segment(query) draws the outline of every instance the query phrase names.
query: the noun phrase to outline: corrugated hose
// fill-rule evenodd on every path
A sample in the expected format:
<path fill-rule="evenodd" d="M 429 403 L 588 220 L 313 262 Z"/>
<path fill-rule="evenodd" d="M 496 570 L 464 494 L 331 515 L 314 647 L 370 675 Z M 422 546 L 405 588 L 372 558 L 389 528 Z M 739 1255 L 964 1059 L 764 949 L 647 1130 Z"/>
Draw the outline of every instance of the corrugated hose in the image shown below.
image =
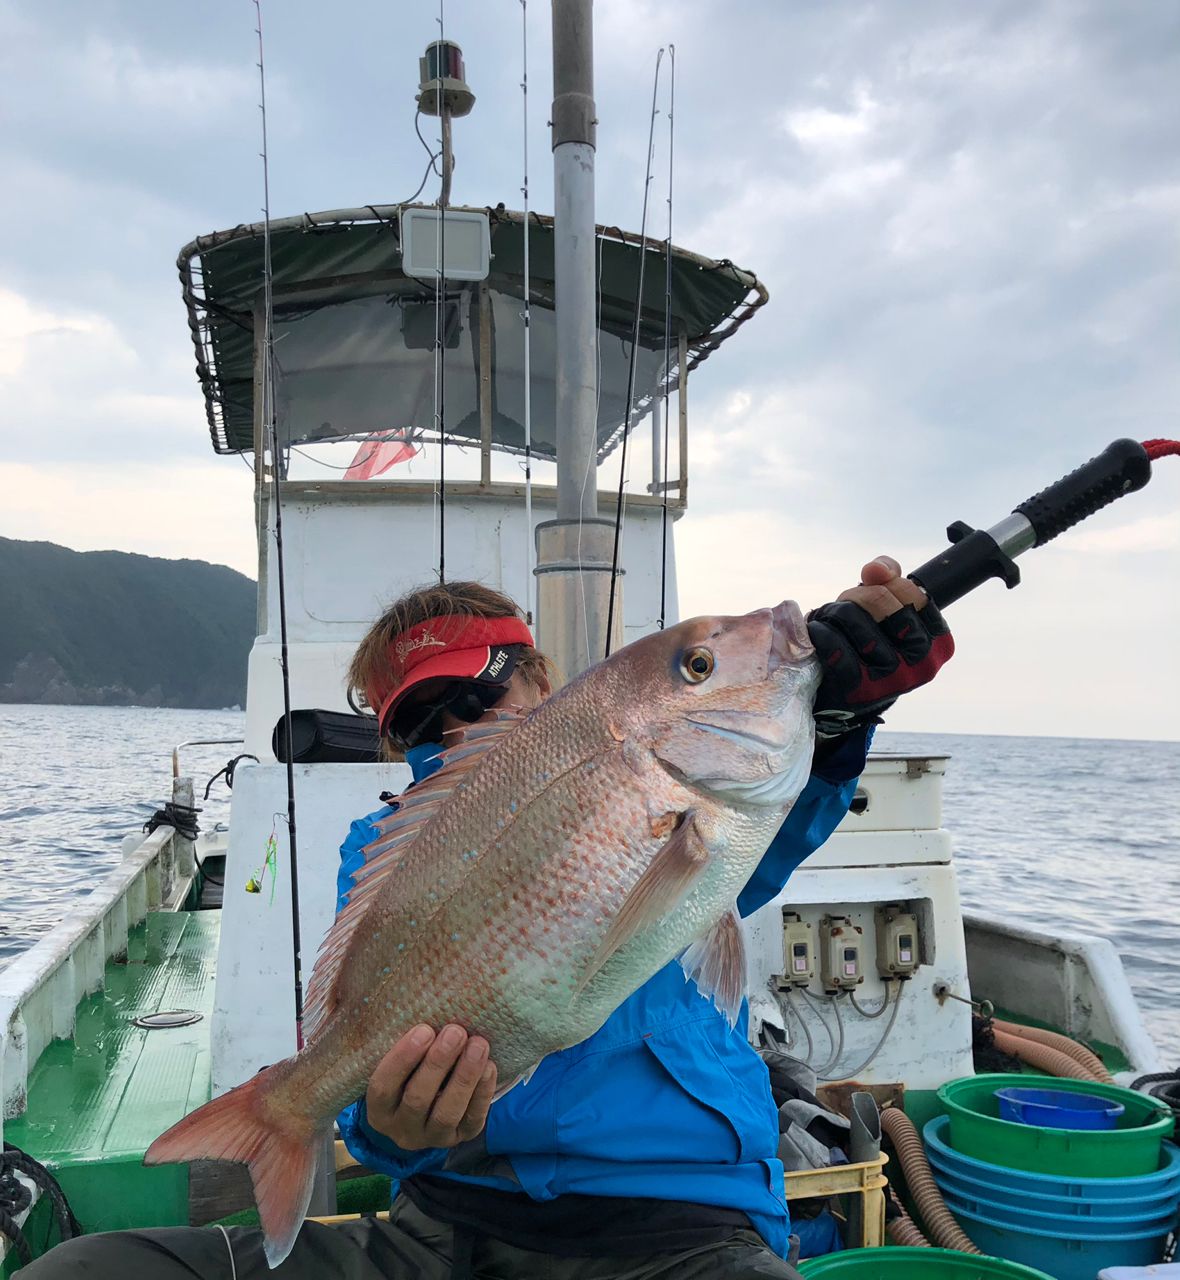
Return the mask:
<path fill-rule="evenodd" d="M 924 1235 L 893 1193 L 891 1187 L 888 1193 L 893 1215 L 887 1219 L 886 1230 L 890 1241 L 897 1246 L 927 1248 L 932 1247 Z"/>
<path fill-rule="evenodd" d="M 928 1233 L 940 1246 L 975 1255 L 982 1254 L 960 1228 L 942 1198 L 927 1160 L 920 1135 L 910 1119 L 898 1107 L 888 1107 L 881 1112 L 882 1127 L 892 1142 L 905 1175 L 906 1184 Z"/>
<path fill-rule="evenodd" d="M 1104 1083 L 1114 1083 L 1113 1078 L 1098 1056 L 1083 1044 L 1065 1035 L 1044 1029 L 1014 1024 L 998 1019 L 992 1019 L 993 1029 L 1009 1036 L 1015 1036 L 1027 1041 L 1032 1041 L 1047 1046 L 1065 1054 L 1090 1073 L 1087 1077 Z M 1000 1044 L 1001 1051 L 1020 1055 Z M 1051 1074 L 1063 1074 L 1054 1070 Z"/>
<path fill-rule="evenodd" d="M 993 1024 L 992 1030 L 996 1047 L 1004 1053 L 1016 1057 L 1029 1065 L 1054 1076 L 1094 1082 L 1098 1082 L 1099 1078 L 1095 1072 L 1060 1049 L 1045 1043 L 1001 1030 L 999 1024 Z"/>

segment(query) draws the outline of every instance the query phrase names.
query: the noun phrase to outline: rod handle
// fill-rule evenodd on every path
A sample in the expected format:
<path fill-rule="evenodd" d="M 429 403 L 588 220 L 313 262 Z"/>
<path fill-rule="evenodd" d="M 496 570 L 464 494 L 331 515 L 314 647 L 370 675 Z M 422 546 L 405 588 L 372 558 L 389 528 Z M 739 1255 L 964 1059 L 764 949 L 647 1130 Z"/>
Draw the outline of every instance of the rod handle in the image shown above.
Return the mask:
<path fill-rule="evenodd" d="M 942 609 L 958 600 L 991 578 L 1000 578 L 1010 590 L 1020 582 L 1020 571 L 1013 561 L 999 546 L 990 534 L 959 521 L 947 527 L 947 536 L 952 545 L 915 570 L 908 576 L 922 587 L 937 607 Z"/>
<path fill-rule="evenodd" d="M 1040 546 L 1122 496 L 1146 485 L 1151 476 L 1151 463 L 1145 448 L 1138 442 L 1127 438 L 1113 441 L 1103 452 L 1016 507 L 1014 511 L 1026 517 L 1036 533 L 1035 545 Z"/>

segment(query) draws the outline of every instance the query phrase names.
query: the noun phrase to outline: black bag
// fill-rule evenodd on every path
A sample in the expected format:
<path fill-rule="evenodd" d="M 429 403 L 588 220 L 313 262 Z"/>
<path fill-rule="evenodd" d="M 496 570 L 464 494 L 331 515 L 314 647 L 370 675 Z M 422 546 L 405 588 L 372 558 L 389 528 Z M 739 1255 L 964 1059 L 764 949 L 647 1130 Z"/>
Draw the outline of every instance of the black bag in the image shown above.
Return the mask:
<path fill-rule="evenodd" d="M 291 717 L 292 760 L 296 763 L 377 763 L 381 758 L 377 717 L 319 710 L 292 710 Z M 278 761 L 285 762 L 288 758 L 284 717 L 280 717 L 272 734 L 272 749 Z"/>

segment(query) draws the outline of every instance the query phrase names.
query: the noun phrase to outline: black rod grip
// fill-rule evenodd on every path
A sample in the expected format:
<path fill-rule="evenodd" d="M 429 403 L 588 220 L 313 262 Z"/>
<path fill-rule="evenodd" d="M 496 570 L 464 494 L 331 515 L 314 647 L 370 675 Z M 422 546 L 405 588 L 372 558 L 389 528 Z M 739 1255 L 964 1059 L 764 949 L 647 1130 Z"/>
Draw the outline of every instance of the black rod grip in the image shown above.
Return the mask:
<path fill-rule="evenodd" d="M 942 610 L 991 578 L 1000 578 L 1010 589 L 1020 582 L 1020 571 L 1010 557 L 1004 553 L 989 532 L 974 529 L 962 522 L 956 522 L 947 529 L 947 537 L 953 544 L 914 571 L 908 576 L 922 587 L 937 607 Z"/>
<path fill-rule="evenodd" d="M 1151 477 L 1151 464 L 1147 452 L 1140 443 L 1130 439 L 1119 439 L 1097 456 L 1013 509 L 1028 519 L 1036 534 L 1036 545 L 1042 545 L 1125 494 L 1143 487 Z"/>

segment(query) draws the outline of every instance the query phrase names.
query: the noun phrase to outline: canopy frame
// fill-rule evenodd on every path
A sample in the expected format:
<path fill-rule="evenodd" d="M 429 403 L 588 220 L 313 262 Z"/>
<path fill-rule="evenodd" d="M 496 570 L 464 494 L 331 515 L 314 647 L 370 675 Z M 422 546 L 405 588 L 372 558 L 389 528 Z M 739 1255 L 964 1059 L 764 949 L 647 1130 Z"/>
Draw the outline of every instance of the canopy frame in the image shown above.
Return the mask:
<path fill-rule="evenodd" d="M 251 274 L 254 252 L 260 257 L 264 224 L 259 222 L 197 238 L 180 252 L 178 265 L 212 442 L 216 453 L 256 453 L 254 363 L 255 304 L 262 282 Z M 322 299 L 333 292 L 384 283 L 395 286 L 408 278 L 393 264 L 400 261 L 399 205 L 378 205 L 272 220 L 270 231 L 275 248 L 274 297 L 280 307 L 302 297 Z M 620 421 L 599 438 L 598 462 L 605 458 L 665 390 L 678 389 L 681 399 L 681 434 L 683 438 L 687 375 L 744 324 L 769 298 L 763 284 L 727 260 L 715 261 L 672 246 L 674 271 L 673 344 L 677 363 L 633 406 L 628 425 Z M 486 280 L 479 287 L 481 377 L 478 392 L 479 436 L 462 440 L 480 446 L 482 478 L 490 480 L 490 451 L 519 452 L 510 442 L 495 438 L 491 422 L 489 294 Z M 599 225 L 600 254 L 612 254 L 614 272 L 638 271 L 638 251 L 664 256 L 667 244 Z M 663 271 L 647 273 L 659 286 L 646 289 L 641 315 L 642 346 L 653 349 L 664 344 Z M 616 332 L 632 324 L 634 302 L 617 289 L 608 297 L 604 288 L 602 329 Z M 323 260 L 331 268 L 356 264 L 360 270 L 305 274 L 308 252 L 303 236 L 324 237 Z M 533 306 L 553 311 L 552 281 L 533 265 L 531 296 Z M 524 215 L 499 207 L 486 211 L 494 227 L 521 227 Z M 531 234 L 551 239 L 553 219 L 530 213 Z M 499 279 L 511 282 L 512 241 L 508 241 Z M 342 239 L 355 229 L 366 234 L 362 241 Z M 685 445 L 681 438 L 682 474 L 679 487 L 683 490 Z M 222 273 L 221 262 L 233 264 Z"/>

